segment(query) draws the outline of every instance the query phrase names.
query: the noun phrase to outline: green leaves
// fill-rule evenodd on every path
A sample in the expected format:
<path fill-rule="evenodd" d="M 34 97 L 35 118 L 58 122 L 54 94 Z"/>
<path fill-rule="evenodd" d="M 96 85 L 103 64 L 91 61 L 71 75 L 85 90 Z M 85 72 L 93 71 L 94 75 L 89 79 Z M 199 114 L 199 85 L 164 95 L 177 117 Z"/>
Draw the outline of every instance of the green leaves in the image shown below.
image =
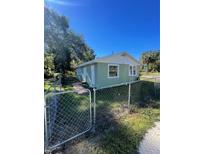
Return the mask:
<path fill-rule="evenodd" d="M 44 74 L 45 78 L 53 77 L 54 75 L 55 70 L 54 61 L 54 54 L 50 53 L 46 53 L 45 55 L 44 53 Z"/>
<path fill-rule="evenodd" d="M 47 58 L 46 60 L 45 73 L 45 77 L 51 77 L 53 73 L 53 71 L 56 73 L 61 73 L 64 78 L 69 70 L 70 71 L 74 72 L 77 65 L 83 62 L 85 62 L 94 59 L 95 57 L 94 51 L 90 48 L 88 46 L 85 42 L 82 36 L 83 35 L 78 35 L 74 33 L 74 32 L 70 30 L 68 19 L 64 16 L 59 15 L 58 13 L 53 10 L 49 8 L 45 7 L 44 10 L 44 43 L 44 52 L 47 53 L 52 53 L 54 58 L 55 59 L 52 59 L 54 66 L 50 67 L 51 65 Z"/>
<path fill-rule="evenodd" d="M 154 72 L 160 72 L 160 51 L 158 50 L 156 51 L 148 51 L 143 53 L 141 57 L 142 69 L 143 71 Z"/>

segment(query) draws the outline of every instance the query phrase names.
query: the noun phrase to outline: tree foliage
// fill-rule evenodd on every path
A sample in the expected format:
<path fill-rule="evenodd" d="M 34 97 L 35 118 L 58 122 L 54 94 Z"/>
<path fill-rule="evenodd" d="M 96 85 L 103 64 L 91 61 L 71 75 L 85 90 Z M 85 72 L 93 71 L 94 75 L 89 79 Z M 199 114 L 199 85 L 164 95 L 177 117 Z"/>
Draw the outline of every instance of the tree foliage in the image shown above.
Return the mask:
<path fill-rule="evenodd" d="M 70 72 L 74 72 L 75 69 L 78 64 L 94 59 L 95 57 L 94 51 L 86 44 L 82 36 L 77 34 L 70 30 L 69 23 L 66 17 L 60 15 L 52 9 L 45 7 L 44 10 L 44 51 L 46 59 L 48 55 L 48 53 L 52 53 L 54 58 L 53 62 L 54 66 L 54 72 L 58 73 L 62 73 L 63 77 L 67 77 L 65 76 Z M 45 77 L 50 77 L 49 73 L 47 70 L 52 70 L 51 68 L 47 68 L 45 73 Z M 49 65 L 45 67 L 49 67 L 51 65 Z"/>
<path fill-rule="evenodd" d="M 148 51 L 143 53 L 141 57 L 142 69 L 143 71 L 154 72 L 160 72 L 160 51 L 158 50 L 156 51 Z"/>
<path fill-rule="evenodd" d="M 45 55 L 44 53 L 44 75 L 47 79 L 48 78 L 54 77 L 55 68 L 54 63 L 54 54 L 50 53 L 46 53 Z"/>

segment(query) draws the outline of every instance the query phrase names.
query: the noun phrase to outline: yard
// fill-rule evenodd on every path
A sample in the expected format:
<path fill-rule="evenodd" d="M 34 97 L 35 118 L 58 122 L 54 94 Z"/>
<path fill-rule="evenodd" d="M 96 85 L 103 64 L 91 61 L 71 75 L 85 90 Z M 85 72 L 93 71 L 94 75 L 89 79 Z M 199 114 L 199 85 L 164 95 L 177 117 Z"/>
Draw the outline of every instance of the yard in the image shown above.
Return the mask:
<path fill-rule="evenodd" d="M 140 75 L 143 76 L 143 75 L 150 76 L 160 76 L 160 72 L 140 72 Z"/>
<path fill-rule="evenodd" d="M 106 129 L 106 133 L 102 139 L 100 147 L 92 153 L 105 153 L 109 154 L 118 153 L 132 153 L 136 151 L 137 153 L 139 145 L 139 144 L 143 136 L 146 132 L 149 127 L 153 126 L 153 121 L 159 120 L 159 110 L 157 109 L 140 109 L 136 110 L 130 114 L 126 115 L 123 117 L 115 121 L 116 122 L 115 126 Z"/>
<path fill-rule="evenodd" d="M 116 117 L 116 115 L 110 111 L 104 112 L 105 114 L 104 121 L 100 121 L 102 122 L 96 128 L 96 132 L 87 136 L 83 137 L 80 141 L 76 141 L 73 145 L 69 145 L 65 150 L 64 153 L 69 154 L 78 154 L 82 153 L 99 154 L 111 154 L 116 153 L 121 154 L 138 153 L 140 142 L 143 138 L 143 137 L 147 130 L 153 126 L 155 121 L 158 121 L 160 114 L 159 109 L 145 108 L 133 108 L 130 114 L 125 114 L 120 117 Z"/>
<path fill-rule="evenodd" d="M 131 84 L 130 109 L 130 113 L 127 108 L 128 92 L 128 85 L 119 86 L 110 88 L 102 89 L 96 91 L 96 120 L 95 131 L 90 131 L 83 135 L 69 142 L 64 145 L 65 149 L 60 151 L 66 154 L 78 154 L 82 153 L 99 154 L 111 154 L 115 153 L 120 154 L 139 153 L 139 149 L 140 143 L 148 129 L 152 127 L 156 121 L 159 121 L 160 117 L 160 86 L 159 88 L 160 81 L 150 77 L 154 74 L 143 74 L 140 78 L 141 81 Z M 56 115 L 58 123 L 52 128 L 57 130 L 54 134 L 54 138 L 50 138 L 50 143 L 54 145 L 58 142 L 65 140 L 75 135 L 77 131 L 83 132 L 85 129 L 90 129 L 89 108 L 89 99 L 88 95 L 84 96 L 80 96 L 75 93 L 69 93 L 58 97 L 60 104 Z M 58 86 L 54 87 L 53 81 L 45 81 L 44 88 L 45 93 L 49 93 L 55 89 L 60 92 L 60 87 Z M 71 82 L 61 87 L 61 91 L 74 91 L 74 89 Z M 93 98 L 93 92 L 91 89 L 92 96 Z M 88 88 L 85 84 L 84 88 Z M 77 127 L 75 122 L 78 122 Z"/>
<path fill-rule="evenodd" d="M 127 90 L 128 92 L 128 86 L 121 86 L 115 87 L 108 89 L 104 89 L 97 91 L 96 96 L 97 112 L 96 131 L 101 134 L 101 138 L 99 139 L 99 143 L 97 147 L 90 153 L 99 154 L 97 153 L 108 154 L 118 153 L 121 154 L 134 153 L 138 151 L 139 144 L 143 136 L 149 128 L 153 126 L 154 122 L 159 120 L 159 106 L 157 105 L 159 100 L 159 96 L 155 97 L 153 89 L 153 82 L 142 81 L 131 85 L 131 109 L 129 114 L 127 107 L 126 109 L 128 96 Z M 151 106 L 145 106 L 145 108 L 142 108 L 142 102 L 150 100 L 144 100 L 145 95 L 152 97 L 152 101 L 155 101 L 154 106 L 151 102 L 147 103 Z"/>
<path fill-rule="evenodd" d="M 159 121 L 160 112 L 159 109 L 159 95 L 155 95 L 154 84 L 153 82 L 141 81 L 131 85 L 131 106 L 130 113 L 128 113 L 127 103 L 128 97 L 128 85 L 120 86 L 98 90 L 96 92 L 96 119 L 95 132 L 91 131 L 82 136 L 77 138 L 70 142 L 65 145 L 64 153 L 69 154 L 87 153 L 96 154 L 110 154 L 117 153 L 121 154 L 134 153 L 138 153 L 139 144 L 147 130 L 153 126 L 155 121 Z M 61 103 L 66 111 L 66 115 L 63 110 L 60 112 L 62 116 L 68 115 L 72 115 L 72 119 L 76 119 L 73 121 L 78 121 L 78 126 L 82 124 L 83 127 L 88 125 L 82 122 L 88 120 L 88 107 L 82 105 L 83 101 L 81 100 L 86 100 L 88 98 L 79 97 L 77 94 L 73 95 L 68 94 L 63 96 L 63 100 L 68 97 L 69 101 L 76 105 L 69 105 L 65 102 Z M 74 102 L 71 100 L 77 100 L 77 104 Z M 77 114 L 70 113 L 71 110 Z M 78 119 L 83 117 L 83 121 Z M 78 114 L 79 112 L 80 110 L 81 114 Z M 81 115 L 87 115 L 87 119 L 86 116 Z M 67 117 L 62 118 L 66 119 Z"/>

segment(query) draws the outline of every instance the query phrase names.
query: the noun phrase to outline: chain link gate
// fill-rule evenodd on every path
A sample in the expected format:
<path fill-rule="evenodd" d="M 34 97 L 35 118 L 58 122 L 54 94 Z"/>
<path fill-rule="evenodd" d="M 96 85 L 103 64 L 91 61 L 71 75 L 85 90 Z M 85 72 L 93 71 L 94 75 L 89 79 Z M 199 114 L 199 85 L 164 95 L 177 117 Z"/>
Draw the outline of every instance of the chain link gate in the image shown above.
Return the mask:
<path fill-rule="evenodd" d="M 91 106 L 92 108 L 91 99 L 91 93 L 87 88 L 85 92 L 78 93 L 74 91 L 58 92 L 54 93 L 50 93 L 45 96 L 45 105 L 44 109 L 45 126 L 45 150 L 52 150 L 68 141 L 69 141 L 87 132 L 91 129 L 92 125 L 92 111 Z"/>

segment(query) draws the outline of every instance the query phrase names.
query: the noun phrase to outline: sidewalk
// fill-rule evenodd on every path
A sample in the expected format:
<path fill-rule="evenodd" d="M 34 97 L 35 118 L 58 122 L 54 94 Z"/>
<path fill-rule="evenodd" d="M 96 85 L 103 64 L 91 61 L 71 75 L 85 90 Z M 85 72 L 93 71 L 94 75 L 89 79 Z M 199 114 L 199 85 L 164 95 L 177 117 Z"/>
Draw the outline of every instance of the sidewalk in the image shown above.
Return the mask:
<path fill-rule="evenodd" d="M 140 142 L 139 153 L 142 154 L 160 154 L 160 122 L 156 122 L 154 127 L 148 130 L 148 131 L 145 135 L 141 143 Z"/>

